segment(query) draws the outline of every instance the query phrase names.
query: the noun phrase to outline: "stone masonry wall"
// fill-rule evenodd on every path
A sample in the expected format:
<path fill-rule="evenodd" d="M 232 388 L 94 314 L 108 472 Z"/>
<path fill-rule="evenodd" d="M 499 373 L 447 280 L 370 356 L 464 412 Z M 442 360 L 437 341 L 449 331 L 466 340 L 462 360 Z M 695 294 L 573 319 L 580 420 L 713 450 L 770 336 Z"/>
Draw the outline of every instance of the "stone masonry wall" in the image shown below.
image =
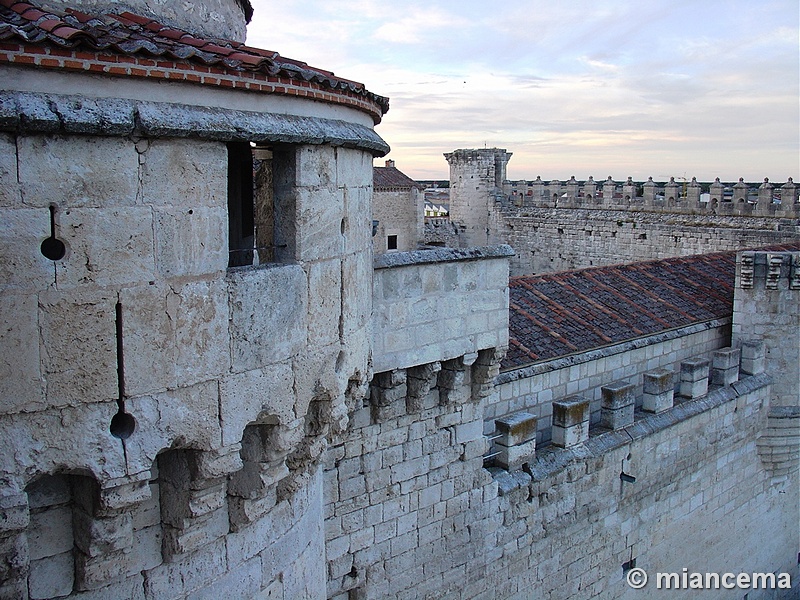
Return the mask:
<path fill-rule="evenodd" d="M 65 596 L 165 599 L 240 597 L 324 598 L 321 476 L 318 467 L 326 436 L 345 426 L 350 399 L 363 396 L 369 378 L 371 294 L 372 264 L 369 209 L 373 156 L 361 150 L 318 145 L 275 147 L 276 218 L 287 225 L 278 263 L 227 270 L 227 153 L 225 143 L 184 139 L 132 139 L 104 136 L 0 135 L 0 434 L 6 442 L 0 451 L 0 598 Z M 52 522 L 71 522 L 72 528 L 53 529 Z"/>
<path fill-rule="evenodd" d="M 372 218 L 378 221 L 377 233 L 373 239 L 375 254 L 387 252 L 387 235 L 397 235 L 397 251 L 404 251 L 416 250 L 423 237 L 422 231 L 423 223 L 423 199 L 421 191 L 415 187 L 408 189 L 382 189 L 374 191 L 372 202 Z"/>
<path fill-rule="evenodd" d="M 386 254 L 375 258 L 373 338 L 373 369 L 378 372 L 456 358 L 470 352 L 491 347 L 504 348 L 508 342 L 508 283 L 507 258 L 512 250 L 506 246 L 462 250 L 442 249 Z"/>
<path fill-rule="evenodd" d="M 494 358 L 481 352 L 473 363 L 463 359 L 376 374 L 370 399 L 354 414 L 347 431 L 328 448 L 325 471 L 325 522 L 329 598 L 428 598 L 481 599 L 576 598 L 697 597 L 697 590 L 656 592 L 653 582 L 644 592 L 630 589 L 625 582 L 625 564 L 633 560 L 654 578 L 656 572 L 788 572 L 795 589 L 776 596 L 750 589 L 748 598 L 792 598 L 798 588 L 796 513 L 798 508 L 796 467 L 781 480 L 775 480 L 755 441 L 766 424 L 770 391 L 768 375 L 743 375 L 733 384 L 713 387 L 698 398 L 682 400 L 658 415 L 637 412 L 633 423 L 615 431 L 595 427 L 587 440 L 567 449 L 544 446 L 528 457 L 522 470 L 484 469 L 478 452 L 489 446 L 480 432 L 482 417 L 480 383 L 486 372 L 475 367 Z M 709 597 L 739 599 L 745 590 L 714 590 Z M 623 482 L 621 472 L 634 478 Z"/>
<path fill-rule="evenodd" d="M 526 208 L 522 210 L 506 211 L 496 205 L 495 216 L 500 237 L 515 249 L 516 255 L 511 261 L 511 275 L 540 273 L 697 254 L 753 248 L 799 241 L 800 233 L 796 225 L 784 224 L 781 219 L 771 217 L 675 214 L 628 210 L 573 208 Z"/>
<path fill-rule="evenodd" d="M 551 440 L 552 400 L 578 395 L 590 400 L 591 424 L 597 424 L 600 420 L 601 387 L 611 381 L 626 379 L 636 383 L 638 398 L 642 393 L 642 373 L 661 368 L 677 370 L 682 361 L 697 355 L 708 355 L 714 350 L 730 345 L 730 319 L 713 321 L 572 356 L 501 373 L 496 380 L 494 389 L 485 402 L 485 432 L 488 436 L 494 432 L 494 419 L 523 410 L 537 418 L 538 442 Z"/>

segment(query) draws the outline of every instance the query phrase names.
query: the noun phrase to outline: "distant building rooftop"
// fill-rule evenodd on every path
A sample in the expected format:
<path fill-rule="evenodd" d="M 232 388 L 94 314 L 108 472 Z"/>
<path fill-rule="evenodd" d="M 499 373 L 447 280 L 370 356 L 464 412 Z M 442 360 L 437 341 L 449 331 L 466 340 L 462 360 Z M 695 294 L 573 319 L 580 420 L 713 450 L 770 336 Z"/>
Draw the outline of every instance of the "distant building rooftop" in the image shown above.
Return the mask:
<path fill-rule="evenodd" d="M 385 167 L 373 167 L 373 185 L 374 189 L 408 189 L 413 188 L 424 189 L 424 186 L 409 177 L 396 168 L 393 160 L 387 160 Z"/>

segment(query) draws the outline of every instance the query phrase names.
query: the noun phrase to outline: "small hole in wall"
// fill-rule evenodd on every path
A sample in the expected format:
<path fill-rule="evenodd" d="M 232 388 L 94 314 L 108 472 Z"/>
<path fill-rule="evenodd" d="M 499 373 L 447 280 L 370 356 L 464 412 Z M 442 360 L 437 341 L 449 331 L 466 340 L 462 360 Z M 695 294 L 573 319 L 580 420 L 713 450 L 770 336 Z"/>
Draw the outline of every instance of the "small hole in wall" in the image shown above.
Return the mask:
<path fill-rule="evenodd" d="M 55 226 L 55 217 L 56 207 L 52 204 L 49 208 L 50 214 L 50 236 L 41 243 L 40 250 L 43 255 L 48 259 L 52 261 L 57 261 L 62 259 L 66 252 L 66 246 L 61 240 L 56 237 Z"/>
<path fill-rule="evenodd" d="M 189 209 L 188 212 L 188 214 L 191 214 L 189 215 L 193 214 L 193 209 Z"/>
<path fill-rule="evenodd" d="M 346 230 L 346 220 L 344 217 L 341 221 L 340 226 L 340 231 L 342 235 L 344 235 Z"/>
<path fill-rule="evenodd" d="M 112 436 L 124 440 L 130 437 L 134 433 L 136 426 L 135 418 L 131 414 L 124 412 L 121 408 L 112 418 L 109 429 Z"/>

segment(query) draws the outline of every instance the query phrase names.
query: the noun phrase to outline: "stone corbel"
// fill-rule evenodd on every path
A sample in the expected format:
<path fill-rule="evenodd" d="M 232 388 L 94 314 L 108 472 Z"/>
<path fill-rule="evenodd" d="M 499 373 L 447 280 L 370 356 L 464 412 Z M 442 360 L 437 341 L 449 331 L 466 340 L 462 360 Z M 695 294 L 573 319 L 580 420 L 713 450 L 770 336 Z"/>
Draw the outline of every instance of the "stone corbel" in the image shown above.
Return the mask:
<path fill-rule="evenodd" d="M 778 286 L 780 278 L 784 255 L 780 254 L 767 254 L 767 266 L 766 283 L 765 285 L 766 289 L 774 290 L 778 289 Z"/>
<path fill-rule="evenodd" d="M 745 252 L 741 254 L 740 265 L 740 287 L 743 289 L 752 289 L 754 284 L 755 256 L 753 252 Z"/>

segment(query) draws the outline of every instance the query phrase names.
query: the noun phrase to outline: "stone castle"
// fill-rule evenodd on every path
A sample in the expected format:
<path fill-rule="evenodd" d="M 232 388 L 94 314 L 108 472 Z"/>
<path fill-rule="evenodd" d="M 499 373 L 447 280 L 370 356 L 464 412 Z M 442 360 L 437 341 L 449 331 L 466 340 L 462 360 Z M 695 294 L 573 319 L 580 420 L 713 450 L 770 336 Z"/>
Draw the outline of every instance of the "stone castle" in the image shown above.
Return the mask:
<path fill-rule="evenodd" d="M 792 598 L 798 594 L 798 462 L 800 458 L 800 245 L 784 229 L 753 244 L 769 248 L 578 271 L 571 275 L 508 277 L 525 266 L 519 240 L 491 233 L 506 220 L 509 202 L 495 195 L 510 185 L 495 171 L 481 176 L 492 203 L 487 234 L 459 247 L 415 250 L 412 237 L 421 231 L 419 190 L 391 171 L 379 186 L 404 206 L 373 208 L 373 160 L 390 149 L 374 130 L 390 104 L 359 83 L 242 42 L 252 8 L 247 0 L 198 0 L 180 5 L 152 0 L 0 0 L 0 437 L 0 599 L 155 599 L 611 598 L 657 597 L 655 587 L 636 591 L 625 583 L 629 570 L 770 573 L 777 589 L 720 589 L 713 597 Z M 607 254 L 654 258 L 619 244 Z M 577 208 L 557 222 L 588 221 Z M 695 597 L 696 590 L 670 591 L 668 597 Z M 620 302 L 623 279 L 631 302 Z M 550 238 L 550 223 L 537 236 Z"/>
<path fill-rule="evenodd" d="M 706 199 L 702 197 L 700 184 L 695 180 L 678 182 L 673 178 L 661 186 L 651 179 L 639 186 L 629 178 L 621 184 L 609 178 L 598 183 L 591 177 L 580 183 L 573 177 L 567 182 L 534 180 L 510 181 L 506 180 L 506 167 L 513 154 L 503 149 L 458 149 L 445 155 L 450 167 L 450 225 L 426 230 L 426 240 L 458 247 L 508 242 L 516 250 L 511 262 L 511 273 L 519 275 L 614 264 L 628 261 L 632 257 L 643 260 L 761 247 L 771 244 L 795 242 L 800 238 L 800 188 L 790 179 L 784 184 L 775 186 L 766 180 L 758 186 L 749 186 L 742 181 L 726 188 L 718 179 L 710 185 Z"/>

